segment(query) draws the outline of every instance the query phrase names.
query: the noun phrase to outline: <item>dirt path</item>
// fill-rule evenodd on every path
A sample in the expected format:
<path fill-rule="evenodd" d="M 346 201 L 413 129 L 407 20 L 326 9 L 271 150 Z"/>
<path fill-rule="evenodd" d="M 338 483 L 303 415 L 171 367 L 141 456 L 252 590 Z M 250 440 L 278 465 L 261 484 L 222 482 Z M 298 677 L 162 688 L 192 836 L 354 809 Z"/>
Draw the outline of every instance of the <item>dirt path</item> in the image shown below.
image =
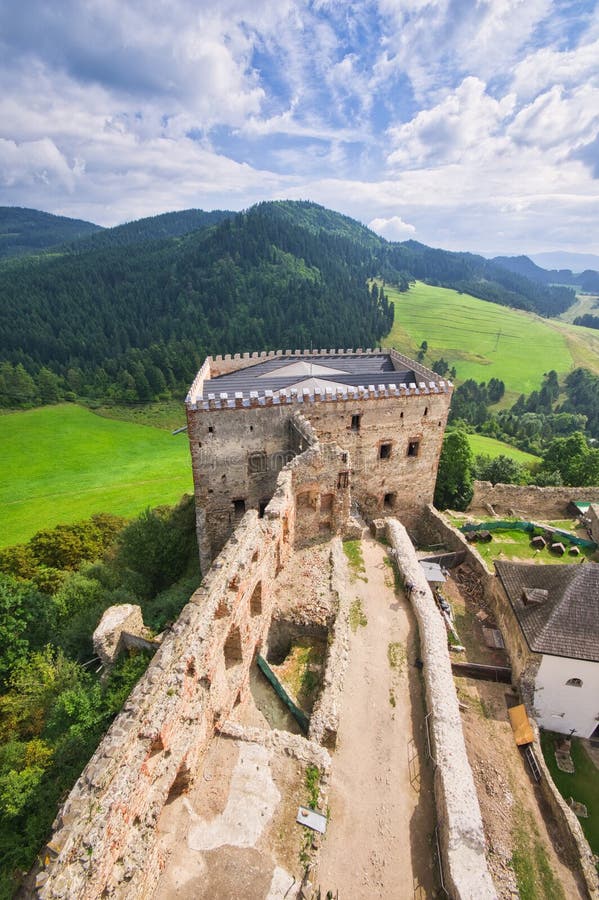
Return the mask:
<path fill-rule="evenodd" d="M 431 765 L 423 761 L 423 724 L 424 708 L 420 676 L 414 664 L 415 623 L 406 600 L 394 594 L 392 570 L 386 565 L 384 548 L 369 537 L 361 541 L 366 572 L 360 577 L 348 576 L 347 589 L 359 602 L 368 624 L 359 626 L 352 636 L 350 658 L 345 680 L 337 748 L 334 754 L 330 798 L 330 820 L 327 835 L 320 853 L 318 879 L 323 892 L 338 890 L 340 900 L 360 900 L 373 897 L 422 898 L 433 896 L 435 880 L 431 842 L 434 826 Z"/>

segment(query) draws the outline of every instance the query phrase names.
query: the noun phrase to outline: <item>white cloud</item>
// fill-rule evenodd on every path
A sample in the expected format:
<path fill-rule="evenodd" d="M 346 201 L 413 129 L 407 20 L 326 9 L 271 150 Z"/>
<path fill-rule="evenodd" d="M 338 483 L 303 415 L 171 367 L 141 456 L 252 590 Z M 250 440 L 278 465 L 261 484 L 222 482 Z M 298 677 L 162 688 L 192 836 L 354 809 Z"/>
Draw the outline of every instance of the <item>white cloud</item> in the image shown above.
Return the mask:
<path fill-rule="evenodd" d="M 479 157 L 489 139 L 498 135 L 500 127 L 511 114 L 514 107 L 514 96 L 509 94 L 498 102 L 486 93 L 484 81 L 473 77 L 468 77 L 435 107 L 421 111 L 409 122 L 389 130 L 389 135 L 394 148 L 386 160 L 392 168 L 417 167 L 430 163 L 435 165 L 456 162 L 473 155 Z"/>
<path fill-rule="evenodd" d="M 412 225 L 403 221 L 400 216 L 393 216 L 389 218 L 374 218 L 368 223 L 368 227 L 385 238 L 391 241 L 402 241 L 413 237 L 416 232 L 416 228 Z"/>

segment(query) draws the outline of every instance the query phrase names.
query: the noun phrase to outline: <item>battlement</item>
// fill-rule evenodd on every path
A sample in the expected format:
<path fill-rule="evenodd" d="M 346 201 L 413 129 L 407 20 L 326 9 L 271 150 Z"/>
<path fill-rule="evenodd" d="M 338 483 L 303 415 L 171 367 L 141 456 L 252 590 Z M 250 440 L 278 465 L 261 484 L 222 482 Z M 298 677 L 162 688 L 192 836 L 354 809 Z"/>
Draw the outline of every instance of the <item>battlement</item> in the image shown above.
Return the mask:
<path fill-rule="evenodd" d="M 422 365 L 392 349 L 360 349 L 354 350 L 282 350 L 209 357 L 205 361 L 194 380 L 186 399 L 187 410 L 229 409 L 304 403 L 313 403 L 415 396 L 451 392 L 453 385 Z"/>

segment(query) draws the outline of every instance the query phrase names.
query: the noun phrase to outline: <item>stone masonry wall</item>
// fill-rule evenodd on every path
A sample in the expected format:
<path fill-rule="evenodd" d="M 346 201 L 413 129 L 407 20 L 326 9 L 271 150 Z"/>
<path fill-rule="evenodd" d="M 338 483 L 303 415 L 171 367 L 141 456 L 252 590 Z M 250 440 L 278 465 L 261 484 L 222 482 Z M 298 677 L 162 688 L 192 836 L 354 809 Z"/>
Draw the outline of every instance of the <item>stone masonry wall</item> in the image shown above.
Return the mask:
<path fill-rule="evenodd" d="M 155 842 L 156 824 L 170 793 L 185 790 L 219 721 L 227 719 L 239 695 L 248 689 L 249 665 L 265 639 L 271 618 L 270 584 L 278 566 L 289 551 L 292 534 L 283 547 L 282 520 L 283 506 L 279 499 L 268 520 L 258 520 L 256 512 L 249 512 L 180 616 L 117 717 L 58 814 L 49 850 L 56 858 L 38 878 L 40 898 L 96 898 L 106 890 L 112 897 L 135 898 L 149 895 L 162 869 Z"/>
<path fill-rule="evenodd" d="M 255 510 L 247 512 L 176 622 L 79 779 L 58 814 L 47 852 L 53 860 L 38 877 L 38 896 L 44 900 L 90 900 L 104 894 L 129 900 L 150 895 L 163 865 L 155 844 L 155 827 L 168 797 L 187 788 L 215 731 L 228 718 L 237 700 L 248 690 L 250 665 L 266 640 L 272 616 L 272 587 L 275 576 L 284 567 L 295 545 L 315 538 L 311 509 L 303 504 L 302 494 L 319 488 L 317 509 L 320 519 L 325 516 L 328 529 L 342 530 L 344 518 L 349 516 L 349 488 L 338 491 L 334 501 L 322 503 L 337 481 L 342 450 L 331 448 L 323 454 L 317 443 L 295 459 L 280 473 L 272 498 L 261 519 Z"/>
<path fill-rule="evenodd" d="M 497 515 L 504 516 L 513 513 L 525 519 L 536 518 L 563 518 L 568 515 L 568 504 L 573 500 L 584 500 L 592 502 L 599 502 L 599 486 L 591 487 L 550 487 L 524 486 L 505 484 L 494 484 L 484 481 L 475 481 L 474 486 L 474 494 L 467 511 L 472 514 L 483 516 L 489 516 L 488 505 L 492 507 Z"/>
<path fill-rule="evenodd" d="M 449 655 L 446 629 L 405 528 L 397 519 L 388 518 L 387 532 L 402 579 L 413 585 L 410 597 L 418 623 L 432 754 L 434 758 L 434 786 L 445 884 L 451 898 L 474 898 L 486 900 L 497 896 L 486 862 L 486 846 L 482 820 L 472 773 L 467 756 Z"/>
<path fill-rule="evenodd" d="M 352 499 L 356 500 L 365 518 L 371 519 L 386 515 L 397 515 L 409 527 L 414 527 L 424 506 L 432 502 L 438 464 L 450 402 L 450 393 L 408 395 L 397 398 L 384 397 L 338 401 L 331 404 L 311 404 L 304 414 L 310 421 L 321 444 L 333 441 L 349 453 L 351 464 Z M 352 428 L 353 416 L 360 416 L 359 429 Z"/>
<path fill-rule="evenodd" d="M 467 542 L 463 534 L 455 528 L 433 507 L 429 505 L 423 517 L 422 528 L 428 539 L 443 543 L 449 550 L 465 552 L 465 562 L 476 574 L 480 580 L 485 601 L 488 605 L 502 633 L 511 662 L 513 682 L 517 684 L 523 674 L 533 666 L 538 667 L 541 658 L 530 650 L 498 577 L 488 569 L 486 563 L 475 547 Z"/>

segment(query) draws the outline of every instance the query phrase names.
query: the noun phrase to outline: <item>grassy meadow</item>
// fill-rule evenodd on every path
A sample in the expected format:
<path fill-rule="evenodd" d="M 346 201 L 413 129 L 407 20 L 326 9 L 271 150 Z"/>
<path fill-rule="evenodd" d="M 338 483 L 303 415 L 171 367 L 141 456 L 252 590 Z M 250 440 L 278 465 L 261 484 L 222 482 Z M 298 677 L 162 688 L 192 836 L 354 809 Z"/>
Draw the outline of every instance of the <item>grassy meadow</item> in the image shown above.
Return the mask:
<path fill-rule="evenodd" d="M 395 322 L 390 333 L 381 343 L 413 356 L 425 339 L 429 345 L 424 362 L 428 364 L 441 357 L 456 367 L 458 383 L 471 377 L 480 382 L 495 377 L 503 380 L 507 388 L 503 405 L 513 402 L 521 392 L 527 394 L 540 387 L 544 372 L 554 368 L 561 377 L 579 364 L 599 373 L 599 332 L 487 302 L 453 290 L 417 282 L 404 294 L 386 284 L 385 291 L 395 305 Z"/>
<path fill-rule="evenodd" d="M 533 463 L 540 462 L 540 458 L 534 455 L 521 450 L 503 442 L 490 437 L 478 434 L 467 434 L 468 441 L 474 456 L 483 455 L 495 458 L 501 455 L 509 457 L 517 462 L 525 465 L 529 465 Z"/>
<path fill-rule="evenodd" d="M 40 529 L 87 518 L 96 512 L 108 512 L 129 517 L 150 506 L 176 502 L 183 493 L 192 491 L 191 467 L 186 433 L 173 436 L 165 430 L 103 418 L 79 406 L 63 404 L 0 416 L 0 445 L 2 449 L 2 467 L 0 473 L 0 547 L 25 541 Z"/>

